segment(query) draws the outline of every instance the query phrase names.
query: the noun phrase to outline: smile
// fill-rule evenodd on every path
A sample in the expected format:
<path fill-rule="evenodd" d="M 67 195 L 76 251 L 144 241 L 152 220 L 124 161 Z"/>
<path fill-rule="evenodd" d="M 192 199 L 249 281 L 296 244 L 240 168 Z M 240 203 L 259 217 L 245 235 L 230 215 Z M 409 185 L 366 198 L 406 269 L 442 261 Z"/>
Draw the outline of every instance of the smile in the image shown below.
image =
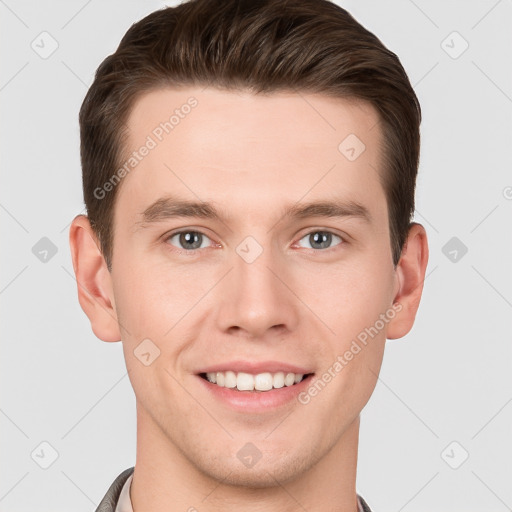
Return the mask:
<path fill-rule="evenodd" d="M 277 372 L 273 373 L 267 372 L 252 374 L 244 372 L 224 371 L 226 372 L 211 372 L 199 374 L 201 377 L 218 386 L 234 389 L 241 391 L 250 391 L 263 392 L 290 386 L 296 385 L 311 374 L 301 374 L 289 372 Z"/>

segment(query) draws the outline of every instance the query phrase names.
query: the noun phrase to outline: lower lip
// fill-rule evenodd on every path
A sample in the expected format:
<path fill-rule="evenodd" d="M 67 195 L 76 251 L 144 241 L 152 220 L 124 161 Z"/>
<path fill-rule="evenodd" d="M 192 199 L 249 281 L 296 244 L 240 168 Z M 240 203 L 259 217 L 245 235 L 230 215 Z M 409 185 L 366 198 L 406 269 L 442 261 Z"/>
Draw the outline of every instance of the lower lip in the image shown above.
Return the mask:
<path fill-rule="evenodd" d="M 239 391 L 234 388 L 230 388 L 222 387 L 212 383 L 198 375 L 197 377 L 207 389 L 216 399 L 234 409 L 242 412 L 259 413 L 275 409 L 291 402 L 294 400 L 298 402 L 298 396 L 301 391 L 305 391 L 310 384 L 314 374 L 310 374 L 299 383 L 291 386 L 285 386 L 281 388 L 277 388 L 267 391 Z"/>

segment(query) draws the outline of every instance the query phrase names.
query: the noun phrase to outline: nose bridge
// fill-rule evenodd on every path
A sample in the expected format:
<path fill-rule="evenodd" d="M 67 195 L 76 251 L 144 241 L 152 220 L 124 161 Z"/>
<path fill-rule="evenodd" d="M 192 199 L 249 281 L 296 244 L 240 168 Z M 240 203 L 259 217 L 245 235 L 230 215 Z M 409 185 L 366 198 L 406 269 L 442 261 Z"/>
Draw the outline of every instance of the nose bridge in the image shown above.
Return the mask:
<path fill-rule="evenodd" d="M 265 238 L 266 242 L 261 244 L 254 237 L 248 236 L 235 249 L 232 260 L 233 266 L 223 291 L 222 307 L 220 313 L 219 320 L 221 329 L 243 331 L 251 337 L 262 337 L 267 330 L 279 327 L 279 331 L 284 329 L 291 330 L 295 328 L 297 321 L 296 304 L 293 303 L 293 296 L 284 284 L 290 276 L 286 269 L 285 263 L 278 251 L 272 250 L 270 237 Z"/>

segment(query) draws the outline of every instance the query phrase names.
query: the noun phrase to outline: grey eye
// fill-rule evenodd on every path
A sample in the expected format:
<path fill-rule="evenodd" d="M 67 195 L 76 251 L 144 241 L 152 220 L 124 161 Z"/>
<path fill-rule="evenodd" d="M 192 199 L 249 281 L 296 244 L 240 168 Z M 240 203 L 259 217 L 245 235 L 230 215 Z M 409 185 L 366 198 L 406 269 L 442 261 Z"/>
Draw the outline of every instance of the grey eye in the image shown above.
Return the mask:
<path fill-rule="evenodd" d="M 301 241 L 306 240 L 309 245 L 307 248 L 318 249 L 323 249 L 330 248 L 331 244 L 333 241 L 333 237 L 341 242 L 343 241 L 339 236 L 327 231 L 313 231 L 302 238 Z"/>
<path fill-rule="evenodd" d="M 199 248 L 207 247 L 211 244 L 207 243 L 210 239 L 205 235 L 199 232 L 195 231 L 181 231 L 183 232 L 176 233 L 168 238 L 171 244 L 181 249 L 190 250 L 201 249 Z M 177 238 L 177 243 L 172 242 Z M 206 241 L 206 245 L 202 244 Z"/>

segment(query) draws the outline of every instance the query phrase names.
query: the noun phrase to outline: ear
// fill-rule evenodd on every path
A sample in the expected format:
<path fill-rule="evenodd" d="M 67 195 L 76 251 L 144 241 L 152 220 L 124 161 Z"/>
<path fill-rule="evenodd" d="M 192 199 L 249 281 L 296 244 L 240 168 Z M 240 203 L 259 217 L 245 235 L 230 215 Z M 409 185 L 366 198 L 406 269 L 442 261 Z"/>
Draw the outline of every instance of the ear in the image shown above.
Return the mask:
<path fill-rule="evenodd" d="M 389 322 L 386 337 L 389 339 L 397 339 L 406 335 L 412 328 L 419 305 L 422 293 L 428 259 L 428 245 L 426 232 L 423 226 L 417 223 L 412 223 L 409 230 L 408 236 L 404 245 L 400 259 L 395 270 L 397 282 L 394 303 L 398 304 L 401 308 L 394 318 Z"/>
<path fill-rule="evenodd" d="M 120 341 L 121 338 L 115 305 L 111 276 L 100 248 L 99 241 L 90 224 L 88 217 L 84 215 L 78 215 L 73 220 L 70 228 L 69 237 L 73 266 L 78 288 L 78 296 L 81 307 L 89 319 L 94 333 L 99 339 L 108 342 Z"/>

